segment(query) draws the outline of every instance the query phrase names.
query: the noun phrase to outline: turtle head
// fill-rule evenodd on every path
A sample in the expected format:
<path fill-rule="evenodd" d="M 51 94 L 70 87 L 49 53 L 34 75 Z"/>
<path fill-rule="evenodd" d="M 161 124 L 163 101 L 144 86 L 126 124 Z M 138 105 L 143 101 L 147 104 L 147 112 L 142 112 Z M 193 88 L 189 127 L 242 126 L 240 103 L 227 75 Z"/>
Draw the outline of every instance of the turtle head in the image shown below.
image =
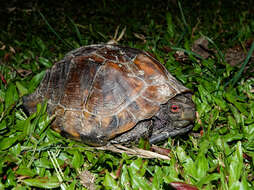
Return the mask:
<path fill-rule="evenodd" d="M 195 106 L 191 98 L 193 94 L 189 93 L 182 93 L 169 100 L 166 104 L 161 105 L 159 112 L 153 117 L 154 121 L 153 131 L 151 136 L 150 139 L 150 143 L 154 144 L 155 143 L 162 141 L 170 137 L 185 133 L 192 129 L 193 127 L 193 123 L 195 119 Z"/>

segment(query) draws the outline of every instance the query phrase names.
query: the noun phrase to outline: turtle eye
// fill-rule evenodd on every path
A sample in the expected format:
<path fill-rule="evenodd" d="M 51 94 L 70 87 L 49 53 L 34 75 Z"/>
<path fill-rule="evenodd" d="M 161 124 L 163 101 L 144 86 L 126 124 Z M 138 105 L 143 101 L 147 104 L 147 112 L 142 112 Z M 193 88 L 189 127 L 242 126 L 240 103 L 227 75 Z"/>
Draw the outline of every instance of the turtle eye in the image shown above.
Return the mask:
<path fill-rule="evenodd" d="M 170 107 L 171 112 L 176 113 L 180 111 L 180 107 L 177 105 L 171 105 L 171 109 Z"/>

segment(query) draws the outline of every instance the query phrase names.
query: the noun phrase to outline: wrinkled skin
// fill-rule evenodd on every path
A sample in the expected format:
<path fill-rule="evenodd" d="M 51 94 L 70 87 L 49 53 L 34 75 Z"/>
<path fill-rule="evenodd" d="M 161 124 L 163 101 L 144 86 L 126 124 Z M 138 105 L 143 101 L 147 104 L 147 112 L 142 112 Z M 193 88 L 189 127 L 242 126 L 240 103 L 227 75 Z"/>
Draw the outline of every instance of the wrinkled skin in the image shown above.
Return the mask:
<path fill-rule="evenodd" d="M 165 104 L 161 105 L 159 112 L 149 120 L 145 120 L 140 122 L 132 129 L 125 133 L 118 136 L 110 141 L 111 144 L 115 143 L 126 144 L 137 143 L 141 137 L 148 139 L 151 144 L 154 144 L 165 140 L 169 137 L 175 136 L 179 134 L 182 134 L 187 132 L 193 127 L 193 123 L 195 118 L 195 108 L 194 104 L 191 99 L 191 93 L 187 93 L 185 94 L 181 94 L 171 99 Z"/>

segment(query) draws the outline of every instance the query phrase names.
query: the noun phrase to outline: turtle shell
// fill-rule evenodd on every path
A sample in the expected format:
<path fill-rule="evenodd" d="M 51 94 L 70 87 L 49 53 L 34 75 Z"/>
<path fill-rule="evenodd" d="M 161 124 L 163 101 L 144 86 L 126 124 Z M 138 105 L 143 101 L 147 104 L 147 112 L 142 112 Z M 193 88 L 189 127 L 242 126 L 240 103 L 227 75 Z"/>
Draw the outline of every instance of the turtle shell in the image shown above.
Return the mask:
<path fill-rule="evenodd" d="M 43 80 L 35 92 L 29 96 L 25 98 L 25 105 L 30 111 L 34 111 L 36 104 L 46 99 L 48 100 L 48 113 L 55 114 L 56 118 L 53 123 L 53 127 L 57 130 L 68 134 L 76 139 L 82 140 L 84 143 L 92 145 L 101 145 L 106 143 L 117 135 L 125 132 L 133 128 L 138 122 L 153 117 L 158 111 L 160 106 L 176 95 L 189 90 L 181 84 L 167 71 L 163 65 L 146 52 L 136 49 L 114 45 L 91 45 L 82 47 L 68 53 L 63 60 L 56 63 L 51 69 L 47 71 Z"/>

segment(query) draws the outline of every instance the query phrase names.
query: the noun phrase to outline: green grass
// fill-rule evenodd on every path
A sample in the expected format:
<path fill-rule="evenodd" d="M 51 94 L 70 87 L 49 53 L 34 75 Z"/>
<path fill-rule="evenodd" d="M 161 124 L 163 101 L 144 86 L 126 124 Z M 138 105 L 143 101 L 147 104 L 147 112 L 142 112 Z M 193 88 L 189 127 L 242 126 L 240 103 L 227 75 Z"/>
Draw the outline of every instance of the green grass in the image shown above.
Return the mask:
<path fill-rule="evenodd" d="M 253 5 L 252 1 L 211 1 L 185 1 L 175 4 L 171 1 L 156 1 L 149 3 L 145 1 L 105 1 L 65 2 L 37 2 L 33 9 L 24 5 L 9 14 L 5 13 L 6 19 L 0 22 L 0 85 L 0 189 L 12 189 L 16 190 L 52 188 L 61 189 L 85 189 L 81 182 L 81 172 L 88 170 L 95 176 L 95 185 L 97 189 L 170 189 L 170 182 L 181 182 L 193 185 L 200 189 L 218 189 L 223 190 L 254 189 L 254 86 L 253 67 L 250 63 L 254 47 L 253 43 L 246 49 L 246 42 L 254 39 L 254 30 Z M 118 25 L 122 29 L 126 26 L 126 33 L 120 44 L 142 49 L 153 53 L 167 68 L 176 78 L 193 91 L 193 98 L 198 114 L 193 131 L 186 135 L 168 139 L 162 146 L 170 150 L 169 156 L 171 160 L 146 159 L 104 151 L 97 151 L 85 145 L 63 137 L 50 128 L 50 117 L 46 112 L 46 102 L 39 103 L 36 113 L 28 115 L 22 106 L 22 96 L 33 92 L 39 83 L 45 71 L 64 56 L 67 52 L 79 46 L 109 41 L 113 36 Z M 246 53 L 245 63 L 238 67 L 232 67 L 225 61 L 225 53 L 228 48 L 239 45 Z M 193 42 L 204 35 L 209 42 L 209 48 L 212 52 L 210 58 L 204 59 L 191 50 Z M 179 61 L 176 51 L 185 51 L 185 58 Z M 135 37 L 134 33 L 142 35 L 142 39 Z"/>

